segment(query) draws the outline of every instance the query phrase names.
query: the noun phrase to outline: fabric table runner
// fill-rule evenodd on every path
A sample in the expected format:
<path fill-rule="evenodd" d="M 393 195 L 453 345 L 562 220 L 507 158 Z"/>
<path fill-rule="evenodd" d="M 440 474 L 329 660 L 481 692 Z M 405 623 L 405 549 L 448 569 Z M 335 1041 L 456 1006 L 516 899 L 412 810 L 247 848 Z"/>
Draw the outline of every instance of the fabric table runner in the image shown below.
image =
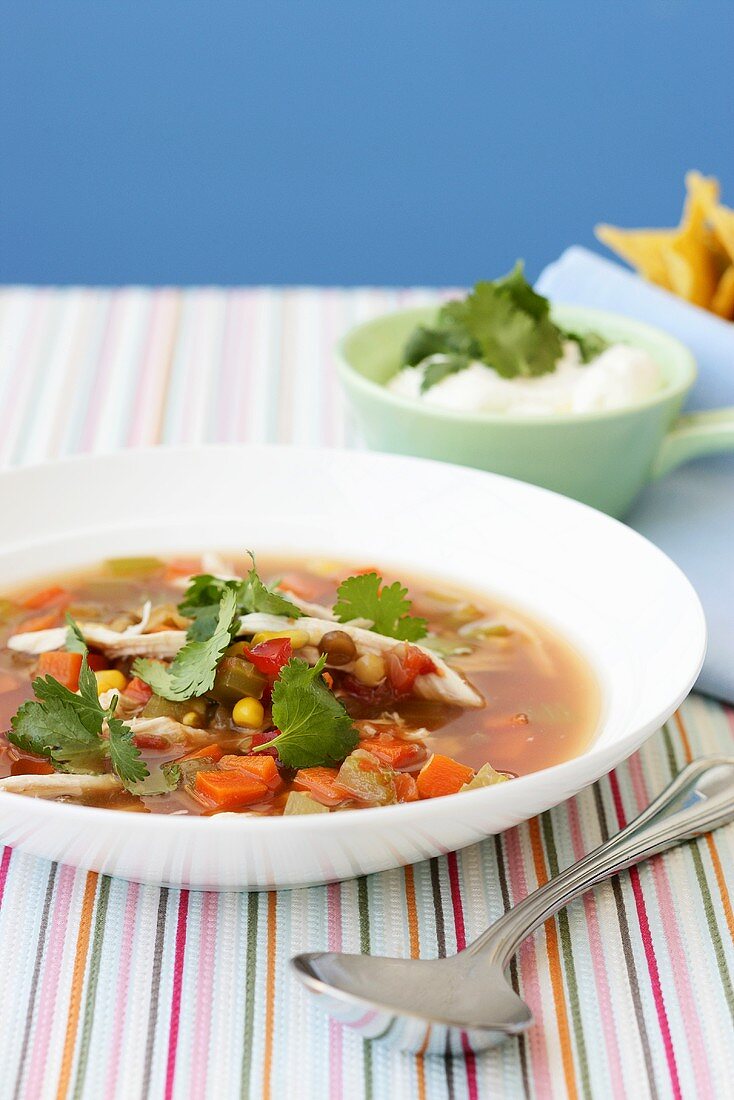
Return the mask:
<path fill-rule="evenodd" d="M 22 1098 L 267 1097 L 439 1100 L 576 1097 L 722 1097 L 730 1094 L 734 1077 L 734 916 L 726 883 L 734 883 L 734 829 L 730 826 L 601 886 L 544 927 L 521 950 L 510 976 L 536 1016 L 535 1028 L 485 1056 L 445 1059 L 394 1054 L 338 1028 L 313 1007 L 287 973 L 287 959 L 298 951 L 330 949 L 434 957 L 460 949 L 508 906 L 621 826 L 688 760 L 702 753 L 731 752 L 734 714 L 711 700 L 695 695 L 629 762 L 572 801 L 505 834 L 446 857 L 342 884 L 274 893 L 202 893 L 147 887 L 43 862 L 6 848 L 0 860 L 0 1032 L 3 1054 L 0 1096 Z M 436 301 L 438 291 L 365 289 L 99 289 L 5 288 L 0 294 L 0 464 L 10 467 L 70 454 L 152 444 L 259 441 L 337 446 L 354 444 L 333 371 L 333 343 L 348 326 L 393 308 Z"/>

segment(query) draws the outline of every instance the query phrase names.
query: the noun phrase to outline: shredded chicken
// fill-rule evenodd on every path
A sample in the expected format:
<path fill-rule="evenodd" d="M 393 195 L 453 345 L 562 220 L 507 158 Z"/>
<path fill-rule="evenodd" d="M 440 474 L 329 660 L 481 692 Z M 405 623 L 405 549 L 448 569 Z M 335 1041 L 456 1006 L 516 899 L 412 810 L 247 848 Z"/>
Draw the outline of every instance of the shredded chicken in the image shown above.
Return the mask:
<path fill-rule="evenodd" d="M 118 777 L 112 774 L 96 775 L 88 775 L 56 773 L 42 775 L 38 774 L 16 775 L 0 779 L 0 791 L 4 791 L 37 797 L 54 799 L 63 796 L 83 796 L 89 794 L 103 794 L 124 789 Z"/>
<path fill-rule="evenodd" d="M 425 699 L 444 702 L 466 707 L 481 707 L 484 701 L 479 693 L 437 655 L 424 647 L 411 643 L 428 656 L 436 667 L 437 672 L 417 676 L 414 687 L 415 694 Z M 315 663 L 313 647 L 317 646 L 325 633 L 334 629 L 333 622 L 305 616 L 295 620 L 259 613 L 254 613 L 241 618 L 240 633 L 250 634 L 262 631 L 276 631 L 286 629 L 301 629 L 308 634 L 310 646 L 300 651 L 310 663 Z M 352 638 L 360 655 L 369 653 L 383 655 L 397 644 L 396 640 L 349 623 L 342 623 L 338 627 Z M 341 665 L 340 669 L 349 671 L 351 665 Z"/>

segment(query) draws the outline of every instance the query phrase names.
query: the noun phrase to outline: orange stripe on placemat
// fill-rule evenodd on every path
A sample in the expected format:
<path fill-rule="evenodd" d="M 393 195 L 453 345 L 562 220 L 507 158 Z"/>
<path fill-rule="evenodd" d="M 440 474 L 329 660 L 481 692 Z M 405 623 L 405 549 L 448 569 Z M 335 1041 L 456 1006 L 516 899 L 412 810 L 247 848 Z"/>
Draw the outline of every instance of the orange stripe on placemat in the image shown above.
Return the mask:
<path fill-rule="evenodd" d="M 712 833 L 707 833 L 705 838 L 721 899 L 726 922 L 730 935 L 734 940 L 734 913 L 729 892 L 719 854 Z M 674 717 L 681 740 L 685 759 L 688 764 L 692 761 L 693 756 L 687 732 L 680 711 L 676 711 Z"/>
<path fill-rule="evenodd" d="M 404 875 L 406 906 L 408 923 L 410 952 L 411 958 L 418 958 L 420 953 L 420 944 L 418 918 L 413 867 L 409 865 L 404 868 Z M 416 1055 L 416 1071 L 418 1094 L 418 1100 L 426 1100 L 426 1090 L 424 1056 L 422 1052 Z M 426 1036 L 426 1045 L 429 1040 Z"/>
<path fill-rule="evenodd" d="M 264 1042 L 263 1075 L 263 1100 L 270 1100 L 271 1094 L 271 1080 L 274 1026 L 274 1006 L 275 988 L 277 916 L 277 893 L 271 890 L 268 894 L 267 925 L 267 945 L 266 992 Z"/>
<path fill-rule="evenodd" d="M 560 1041 L 567 1095 L 575 1100 L 578 1096 L 572 1043 L 568 1019 L 568 1007 L 564 988 L 558 932 L 554 917 L 550 918 L 544 925 L 554 1004 Z M 529 820 L 529 829 L 534 867 L 538 885 L 542 886 L 548 879 L 544 851 L 538 817 Z"/>
<path fill-rule="evenodd" d="M 68 1017 L 57 1091 L 57 1100 L 63 1100 L 67 1095 L 71 1078 L 86 967 L 87 958 L 97 887 L 98 875 L 94 871 L 87 874 L 82 904 L 69 1000 Z"/>

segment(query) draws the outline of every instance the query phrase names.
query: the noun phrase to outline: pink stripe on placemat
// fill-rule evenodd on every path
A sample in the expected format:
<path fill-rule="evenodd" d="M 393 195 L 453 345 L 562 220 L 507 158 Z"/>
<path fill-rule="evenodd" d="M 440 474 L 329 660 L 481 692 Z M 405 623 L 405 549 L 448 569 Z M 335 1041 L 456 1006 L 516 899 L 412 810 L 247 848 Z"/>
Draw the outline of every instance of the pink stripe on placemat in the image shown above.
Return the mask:
<path fill-rule="evenodd" d="M 119 1068 L 130 987 L 130 977 L 136 922 L 136 918 L 140 887 L 136 882 L 127 884 L 127 891 L 120 946 L 119 967 L 117 972 L 114 1026 L 112 1037 L 112 1048 L 110 1053 L 109 1076 L 110 1081 L 116 1081 Z"/>
<path fill-rule="evenodd" d="M 9 847 L 5 847 L 0 862 L 0 906 L 2 906 L 7 878 L 13 850 Z"/>
<path fill-rule="evenodd" d="M 343 1040 L 342 1027 L 333 1019 L 329 1019 L 329 1059 L 330 1071 L 329 1094 L 331 1100 L 342 1100 L 343 1060 Z M 333 951 L 340 951 L 342 947 L 342 922 L 341 889 L 339 883 L 332 883 L 327 888 L 328 936 L 328 950 Z"/>
<path fill-rule="evenodd" d="M 667 1014 L 662 993 L 659 970 L 651 934 L 646 906 L 638 869 L 632 866 L 629 871 L 644 951 L 650 979 L 651 987 L 671 1081 L 671 1087 L 676 1100 L 680 1100 L 682 1096 L 678 1071 Z M 610 772 L 609 781 L 619 828 L 623 828 L 627 824 L 618 778 L 616 772 Z"/>
<path fill-rule="evenodd" d="M 208 892 L 203 895 L 201 912 L 198 967 L 196 979 L 196 1012 L 190 1070 L 191 1084 L 197 1095 L 203 1096 L 207 1094 L 206 1084 L 211 1028 L 211 1011 L 215 968 L 217 937 L 218 895 L 212 892 Z"/>
<path fill-rule="evenodd" d="M 186 943 L 189 894 L 188 890 L 181 890 L 179 900 L 174 955 L 173 983 L 165 1088 L 165 1100 L 172 1100 L 179 1032 L 184 960 Z"/>

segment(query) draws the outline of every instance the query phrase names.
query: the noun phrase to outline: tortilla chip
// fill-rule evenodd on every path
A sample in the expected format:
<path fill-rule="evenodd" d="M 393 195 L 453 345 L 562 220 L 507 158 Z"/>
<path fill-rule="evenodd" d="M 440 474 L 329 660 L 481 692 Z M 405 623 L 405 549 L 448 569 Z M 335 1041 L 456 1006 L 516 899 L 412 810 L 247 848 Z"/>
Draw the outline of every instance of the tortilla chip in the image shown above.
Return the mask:
<path fill-rule="evenodd" d="M 710 216 L 715 235 L 728 256 L 730 263 L 734 263 L 734 210 L 722 205 L 717 205 Z"/>
<path fill-rule="evenodd" d="M 699 171 L 693 170 L 686 173 L 685 182 L 687 194 L 680 226 L 681 231 L 687 230 L 702 234 L 705 230 L 707 220 L 711 218 L 712 214 L 718 203 L 720 192 L 720 186 L 715 177 L 704 177 Z"/>
<path fill-rule="evenodd" d="M 603 224 L 595 228 L 596 237 L 649 280 L 667 289 L 673 289 L 666 260 L 666 254 L 674 242 L 677 233 L 676 229 L 652 229 L 626 230 Z"/>
<path fill-rule="evenodd" d="M 711 310 L 719 316 L 727 320 L 734 320 L 734 267 L 730 266 L 722 274 L 711 302 Z"/>

